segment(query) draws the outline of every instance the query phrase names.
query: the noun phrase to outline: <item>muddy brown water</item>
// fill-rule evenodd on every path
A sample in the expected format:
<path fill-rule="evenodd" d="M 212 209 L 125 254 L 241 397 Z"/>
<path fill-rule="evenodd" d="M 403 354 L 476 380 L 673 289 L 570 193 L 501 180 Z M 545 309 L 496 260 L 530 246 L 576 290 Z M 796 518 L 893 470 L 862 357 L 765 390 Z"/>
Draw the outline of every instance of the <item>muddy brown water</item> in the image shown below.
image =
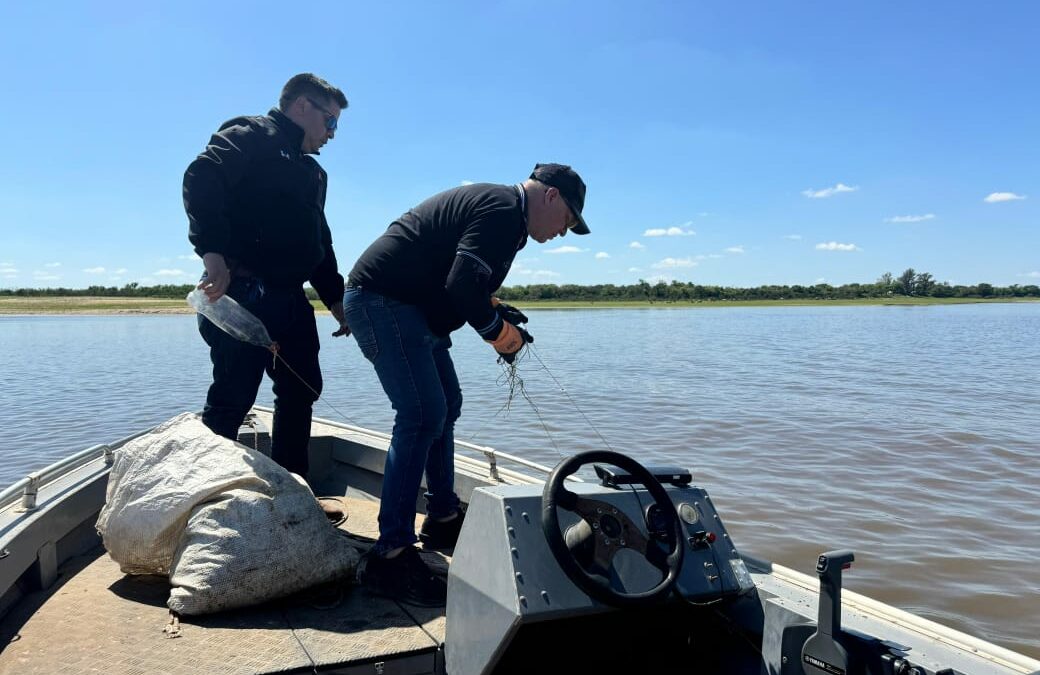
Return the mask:
<path fill-rule="evenodd" d="M 858 558 L 846 581 L 848 588 L 1040 659 L 1040 303 L 913 307 L 772 307 L 696 309 L 542 310 L 529 312 L 536 350 L 520 361 L 519 372 L 538 413 L 521 397 L 504 409 L 509 387 L 489 348 L 468 328 L 456 333 L 453 352 L 466 399 L 456 435 L 549 465 L 574 452 L 611 447 L 649 463 L 687 466 L 713 497 L 738 548 L 811 574 L 817 553 L 835 548 L 853 548 Z M 7 485 L 29 472 L 89 445 L 110 441 L 183 411 L 201 409 L 209 379 L 209 359 L 191 316 L 0 317 L 0 484 Z M 316 404 L 316 415 L 382 430 L 392 428 L 392 413 L 371 368 L 351 339 L 333 339 L 331 318 L 320 319 L 326 404 Z M 258 402 L 272 401 L 267 384 Z"/>

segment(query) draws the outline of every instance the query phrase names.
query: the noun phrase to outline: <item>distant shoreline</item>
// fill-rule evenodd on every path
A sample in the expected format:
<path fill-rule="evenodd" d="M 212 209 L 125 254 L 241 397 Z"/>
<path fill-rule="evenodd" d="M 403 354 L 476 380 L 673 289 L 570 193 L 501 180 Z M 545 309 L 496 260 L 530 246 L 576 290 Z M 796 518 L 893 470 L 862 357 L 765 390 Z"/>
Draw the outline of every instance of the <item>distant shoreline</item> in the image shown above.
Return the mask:
<path fill-rule="evenodd" d="M 890 298 L 805 300 L 694 301 L 679 302 L 617 301 L 509 301 L 517 306 L 526 309 L 661 309 L 739 307 L 828 306 L 909 306 L 1027 302 L 1040 302 L 1038 298 L 944 298 L 895 296 Z M 126 297 L 48 296 L 18 297 L 0 297 L 0 315 L 151 315 L 192 314 L 192 310 L 183 299 Z M 314 302 L 316 309 L 321 312 L 327 312 L 320 302 Z"/>

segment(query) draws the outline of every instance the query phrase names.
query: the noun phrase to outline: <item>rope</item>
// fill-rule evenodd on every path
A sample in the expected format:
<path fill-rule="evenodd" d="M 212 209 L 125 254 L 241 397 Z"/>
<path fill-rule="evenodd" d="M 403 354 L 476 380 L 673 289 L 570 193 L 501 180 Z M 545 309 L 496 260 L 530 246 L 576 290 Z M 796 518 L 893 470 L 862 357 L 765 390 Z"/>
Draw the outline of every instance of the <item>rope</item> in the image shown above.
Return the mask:
<path fill-rule="evenodd" d="M 321 397 L 320 393 L 316 390 L 301 376 L 296 372 L 280 354 L 278 344 L 274 342 L 270 348 L 274 359 L 272 370 L 279 359 L 289 371 L 315 395 L 316 400 L 321 400 L 334 411 L 343 418 L 355 426 L 361 427 L 360 424 L 338 409 L 328 401 Z"/>
<path fill-rule="evenodd" d="M 504 381 L 508 383 L 509 392 L 505 402 L 494 414 L 485 421 L 471 437 L 471 442 L 475 440 L 491 421 L 499 416 L 505 411 L 508 415 L 512 402 L 518 393 L 530 405 L 555 452 L 562 460 L 565 456 L 560 449 L 539 408 L 528 391 L 524 381 L 517 371 L 518 364 L 525 359 L 528 352 L 534 357 L 585 422 L 593 431 L 607 449 L 614 451 L 610 444 L 550 370 L 530 342 L 517 356 L 512 363 L 507 364 L 500 359 L 499 362 L 502 366 L 502 373 L 497 380 L 500 384 Z M 341 417 L 355 426 L 362 426 L 325 399 L 300 375 L 296 372 L 280 353 L 279 345 L 275 341 L 269 348 L 273 356 L 272 370 L 280 360 L 289 371 L 314 394 L 316 399 L 322 401 Z"/>
<path fill-rule="evenodd" d="M 538 353 L 534 349 L 533 344 L 528 344 L 527 347 L 549 375 L 560 390 L 566 397 L 575 410 L 577 410 L 588 426 L 592 429 L 607 448 L 612 451 L 614 450 L 610 444 L 593 424 L 571 396 L 555 376 L 549 369 Z"/>
<path fill-rule="evenodd" d="M 500 358 L 499 362 L 502 366 L 502 373 L 497 380 L 500 385 L 505 381 L 509 387 L 507 399 L 494 415 L 486 420 L 470 438 L 475 440 L 493 419 L 510 410 L 511 404 L 518 393 L 530 404 L 556 453 L 561 459 L 565 456 L 559 448 L 540 411 L 527 389 L 524 381 L 517 371 L 517 365 L 523 361 L 529 351 L 536 359 L 571 404 L 606 447 L 613 451 L 612 446 L 592 423 L 534 349 L 532 344 L 527 344 L 511 364 L 506 364 Z"/>

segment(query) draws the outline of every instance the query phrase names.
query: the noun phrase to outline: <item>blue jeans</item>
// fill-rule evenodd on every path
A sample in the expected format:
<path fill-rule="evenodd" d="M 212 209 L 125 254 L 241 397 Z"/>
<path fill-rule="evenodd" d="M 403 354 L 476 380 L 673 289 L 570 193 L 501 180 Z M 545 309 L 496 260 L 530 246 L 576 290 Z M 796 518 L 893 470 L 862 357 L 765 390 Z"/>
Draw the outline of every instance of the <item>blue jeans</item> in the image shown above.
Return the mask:
<path fill-rule="evenodd" d="M 382 552 L 417 542 L 415 531 L 416 502 L 424 471 L 427 484 L 427 515 L 434 517 L 451 515 L 461 503 L 454 489 L 454 425 L 461 412 L 462 394 L 450 354 L 451 338 L 433 336 L 421 310 L 416 306 L 396 301 L 374 292 L 356 288 L 347 288 L 344 299 L 345 318 L 363 354 L 374 366 L 379 380 L 395 411 L 392 438 L 385 465 L 378 522 L 380 531 L 374 550 Z"/>
<path fill-rule="evenodd" d="M 273 460 L 285 468 L 306 478 L 308 470 L 308 449 L 313 404 L 322 388 L 322 378 L 318 360 L 319 342 L 313 308 L 301 288 L 266 289 L 257 279 L 233 278 L 227 294 L 262 321 L 272 339 L 279 343 L 281 357 L 304 379 L 305 385 L 281 363 L 274 367 L 271 351 L 233 338 L 199 314 L 199 331 L 209 347 L 213 370 L 213 382 L 208 392 L 201 420 L 215 433 L 236 440 L 239 428 L 255 400 L 265 371 L 273 381 L 274 411 L 271 452 Z"/>

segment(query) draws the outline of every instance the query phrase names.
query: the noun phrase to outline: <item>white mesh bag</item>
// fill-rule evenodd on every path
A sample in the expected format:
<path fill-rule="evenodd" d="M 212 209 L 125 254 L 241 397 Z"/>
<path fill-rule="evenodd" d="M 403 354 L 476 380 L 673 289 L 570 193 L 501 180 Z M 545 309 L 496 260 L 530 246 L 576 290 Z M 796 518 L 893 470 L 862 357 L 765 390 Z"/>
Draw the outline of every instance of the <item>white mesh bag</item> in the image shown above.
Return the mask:
<path fill-rule="evenodd" d="M 179 614 L 201 614 L 250 605 L 290 594 L 316 584 L 352 577 L 360 555 L 345 537 L 331 526 L 306 484 L 260 453 L 212 433 L 195 414 L 181 414 L 118 450 L 110 475 L 106 501 L 96 525 L 107 551 L 126 574 L 168 574 L 173 587 L 168 606 Z"/>

